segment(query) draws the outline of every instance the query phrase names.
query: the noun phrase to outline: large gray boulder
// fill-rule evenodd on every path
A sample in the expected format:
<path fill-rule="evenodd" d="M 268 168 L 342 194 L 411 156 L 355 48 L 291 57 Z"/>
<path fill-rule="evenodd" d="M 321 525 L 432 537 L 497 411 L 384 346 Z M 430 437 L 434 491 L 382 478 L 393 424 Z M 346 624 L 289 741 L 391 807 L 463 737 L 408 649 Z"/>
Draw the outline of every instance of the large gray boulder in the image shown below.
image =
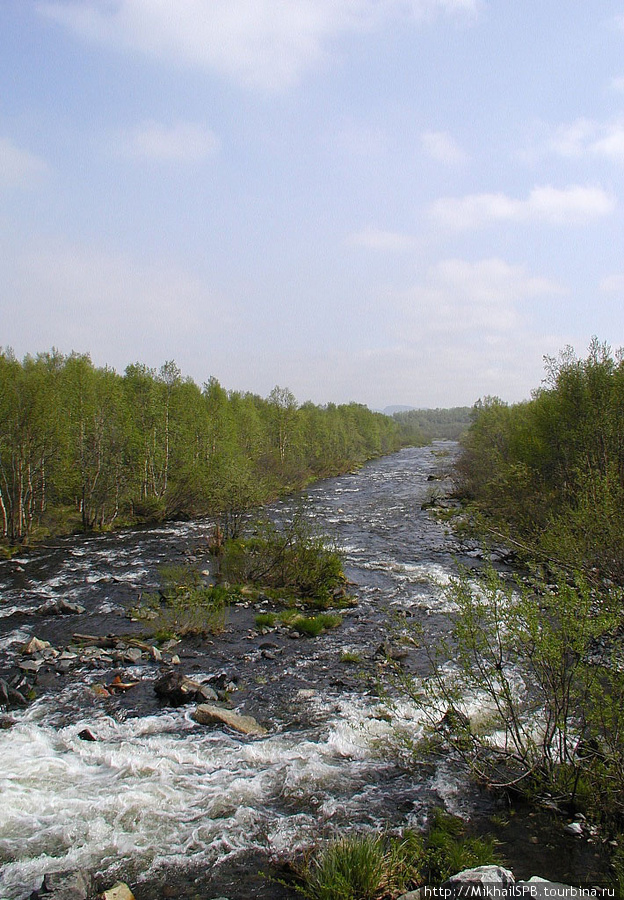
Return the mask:
<path fill-rule="evenodd" d="M 452 876 L 441 886 L 449 892 L 446 896 L 448 900 L 452 897 L 479 896 L 488 897 L 488 887 L 499 888 L 514 885 L 515 881 L 513 873 L 509 870 L 497 865 L 486 865 L 464 870 Z"/>
<path fill-rule="evenodd" d="M 193 718 L 200 724 L 205 725 L 225 725 L 243 734 L 259 736 L 267 734 L 267 730 L 257 722 L 257 720 L 251 716 L 239 714 L 225 708 L 210 704 L 202 704 L 198 706 L 193 714 Z"/>
<path fill-rule="evenodd" d="M 515 879 L 513 873 L 507 869 L 497 865 L 485 865 L 465 870 L 452 876 L 448 880 L 445 884 L 463 884 L 486 885 L 490 884 L 501 885 L 510 885 L 515 883 Z"/>

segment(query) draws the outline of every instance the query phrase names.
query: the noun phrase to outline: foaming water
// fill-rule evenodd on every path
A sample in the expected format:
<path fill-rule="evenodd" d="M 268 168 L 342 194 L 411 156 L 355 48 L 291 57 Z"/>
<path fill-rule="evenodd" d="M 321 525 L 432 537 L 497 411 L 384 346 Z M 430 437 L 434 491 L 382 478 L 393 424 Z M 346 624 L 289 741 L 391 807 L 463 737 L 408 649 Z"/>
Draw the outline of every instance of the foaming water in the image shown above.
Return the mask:
<path fill-rule="evenodd" d="M 345 554 L 346 570 L 360 604 L 345 617 L 342 627 L 314 641 L 297 641 L 297 652 L 264 687 L 266 709 L 276 709 L 265 738 L 246 738 L 198 726 L 184 710 L 122 718 L 95 708 L 87 686 L 77 683 L 38 701 L 16 717 L 17 725 L 0 733 L 0 896 L 9 900 L 24 899 L 47 872 L 80 866 L 113 878 L 148 878 L 164 865 L 211 864 L 248 849 L 289 853 L 334 829 L 420 822 L 433 794 L 460 809 L 465 797 L 465 785 L 446 761 L 436 772 L 403 770 L 389 751 L 395 738 L 394 729 L 364 685 L 345 678 L 339 660 L 344 651 L 375 660 L 375 649 L 388 634 L 384 610 L 400 609 L 420 617 L 427 627 L 436 627 L 453 608 L 443 589 L 455 570 L 454 549 L 443 528 L 421 509 L 429 488 L 426 478 L 440 466 L 430 448 L 406 450 L 368 465 L 358 472 L 314 485 L 308 492 L 307 513 L 329 528 Z M 132 606 L 139 593 L 156 588 L 160 564 L 184 560 L 194 545 L 206 545 L 212 523 L 200 521 L 80 540 L 74 538 L 3 565 L 0 649 L 7 658 L 38 629 L 38 615 L 11 624 L 10 616 L 36 612 L 44 603 L 61 598 L 84 605 L 86 620 Z M 280 678 L 315 688 L 293 693 L 298 718 L 294 726 L 272 701 Z M 424 726 L 421 710 L 405 704 L 395 712 L 400 726 L 416 738 Z M 293 514 L 299 501 L 295 497 L 275 505 L 280 514 Z M 97 740 L 85 741 L 78 735 L 87 727 Z M 138 667 L 126 670 L 139 677 L 154 677 Z"/>
<path fill-rule="evenodd" d="M 112 877 L 131 868 L 148 877 L 159 865 L 200 862 L 208 864 L 243 849 L 291 850 L 308 842 L 331 820 L 348 821 L 350 806 L 359 807 L 361 795 L 389 764 L 380 759 L 376 747 L 389 733 L 389 724 L 374 717 L 372 707 L 362 700 L 339 699 L 334 705 L 315 696 L 301 700 L 328 714 L 323 725 L 301 732 L 277 731 L 261 739 L 240 738 L 198 727 L 185 711 L 118 721 L 104 715 L 56 728 L 47 723 L 50 711 L 42 701 L 27 711 L 10 732 L 0 733 L 0 860 L 4 865 L 0 885 L 3 898 L 21 898 L 26 887 L 36 888 L 45 872 L 77 867 L 104 872 Z M 78 735 L 87 726 L 97 740 L 84 742 Z"/>

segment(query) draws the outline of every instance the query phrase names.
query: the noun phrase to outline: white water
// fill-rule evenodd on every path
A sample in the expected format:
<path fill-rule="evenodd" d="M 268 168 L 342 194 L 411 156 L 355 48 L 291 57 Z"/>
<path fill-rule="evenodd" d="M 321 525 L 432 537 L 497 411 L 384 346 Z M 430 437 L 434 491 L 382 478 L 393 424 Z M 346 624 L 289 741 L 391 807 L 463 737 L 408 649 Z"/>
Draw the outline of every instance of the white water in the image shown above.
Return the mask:
<path fill-rule="evenodd" d="M 78 867 L 127 876 L 129 865 L 148 877 L 159 865 L 217 860 L 250 846 L 277 852 L 290 851 L 314 839 L 320 830 L 336 818 L 344 823 L 349 807 L 357 808 L 370 783 L 388 763 L 378 757 L 377 747 L 392 735 L 389 724 L 374 717 L 374 707 L 364 701 L 343 699 L 331 704 L 332 716 L 324 727 L 300 733 L 276 732 L 261 739 L 240 738 L 196 726 L 188 712 L 180 711 L 119 722 L 102 715 L 62 727 L 53 727 L 53 710 L 41 701 L 28 710 L 11 731 L 0 733 L 0 858 L 5 862 L 0 883 L 3 898 L 25 897 L 25 887 L 36 888 L 46 872 Z M 326 715 L 329 703 L 316 696 L 304 696 L 299 701 Z M 98 740 L 82 741 L 77 734 L 87 726 Z"/>

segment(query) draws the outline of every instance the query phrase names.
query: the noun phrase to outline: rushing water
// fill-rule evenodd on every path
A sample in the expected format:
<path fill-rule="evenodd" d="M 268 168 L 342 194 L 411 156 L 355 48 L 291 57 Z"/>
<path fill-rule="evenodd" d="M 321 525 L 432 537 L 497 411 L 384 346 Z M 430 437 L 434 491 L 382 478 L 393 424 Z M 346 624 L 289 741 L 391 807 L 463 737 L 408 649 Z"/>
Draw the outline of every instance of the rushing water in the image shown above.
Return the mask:
<path fill-rule="evenodd" d="M 155 884 L 161 872 L 211 866 L 251 852 L 277 856 L 306 846 L 321 835 L 356 827 L 422 825 L 433 802 L 460 813 L 470 810 L 476 795 L 447 761 L 434 768 L 403 769 L 388 749 L 394 734 L 369 679 L 358 677 L 358 665 L 340 662 L 346 652 L 359 657 L 369 676 L 380 663 L 376 650 L 387 635 L 392 612 L 409 617 L 424 627 L 426 642 L 432 644 L 448 627 L 449 605 L 442 588 L 456 568 L 457 549 L 442 525 L 420 508 L 437 483 L 428 479 L 444 466 L 449 444 L 408 450 L 366 465 L 361 471 L 317 484 L 308 493 L 307 512 L 331 530 L 345 554 L 347 573 L 359 602 L 337 630 L 312 640 L 249 633 L 255 609 L 232 610 L 229 630 L 219 639 L 180 645 L 181 669 L 195 679 L 222 670 L 239 679 L 241 689 L 232 695 L 233 705 L 256 716 L 268 729 L 267 736 L 250 738 L 196 725 L 188 708 L 159 707 L 151 687 L 159 667 L 145 661 L 123 667 L 123 676 L 140 682 L 137 687 L 118 699 L 102 700 L 91 688 L 108 675 L 95 666 L 39 678 L 38 699 L 23 711 L 11 714 L 17 723 L 0 733 L 0 897 L 21 900 L 40 884 L 44 872 L 80 867 L 100 874 L 104 883 L 120 879 Z M 119 633 L 133 626 L 123 617 L 141 591 L 154 589 L 158 565 L 204 549 L 211 524 L 199 522 L 93 538 L 68 540 L 54 548 L 36 550 L 0 565 L 0 649 L 5 671 L 19 662 L 21 647 L 33 634 L 63 648 L 74 632 Z M 80 616 L 37 616 L 42 605 L 62 597 L 86 608 Z M 419 734 L 421 711 L 404 703 L 398 712 L 404 726 Z M 79 734 L 87 727 L 96 740 L 84 741 Z"/>

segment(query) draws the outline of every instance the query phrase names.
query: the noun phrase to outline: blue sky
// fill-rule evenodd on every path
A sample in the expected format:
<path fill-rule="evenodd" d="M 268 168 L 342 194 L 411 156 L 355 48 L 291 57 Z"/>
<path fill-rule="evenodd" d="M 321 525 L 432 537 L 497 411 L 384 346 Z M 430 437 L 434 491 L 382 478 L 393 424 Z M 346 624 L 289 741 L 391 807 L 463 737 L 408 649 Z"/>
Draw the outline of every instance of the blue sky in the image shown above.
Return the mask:
<path fill-rule="evenodd" d="M 526 399 L 543 378 L 543 359 L 570 344 L 583 355 L 593 334 L 617 348 L 624 342 L 624 0 L 539 0 L 164 0 L 1 0 L 0 7 L 0 344 L 22 355 L 52 348 L 90 353 L 94 362 L 121 370 L 136 360 L 157 367 L 170 358 L 200 384 L 213 374 L 226 387 L 267 395 L 274 385 L 288 386 L 300 400 L 436 406 L 468 404 L 488 394 L 512 401 Z"/>

